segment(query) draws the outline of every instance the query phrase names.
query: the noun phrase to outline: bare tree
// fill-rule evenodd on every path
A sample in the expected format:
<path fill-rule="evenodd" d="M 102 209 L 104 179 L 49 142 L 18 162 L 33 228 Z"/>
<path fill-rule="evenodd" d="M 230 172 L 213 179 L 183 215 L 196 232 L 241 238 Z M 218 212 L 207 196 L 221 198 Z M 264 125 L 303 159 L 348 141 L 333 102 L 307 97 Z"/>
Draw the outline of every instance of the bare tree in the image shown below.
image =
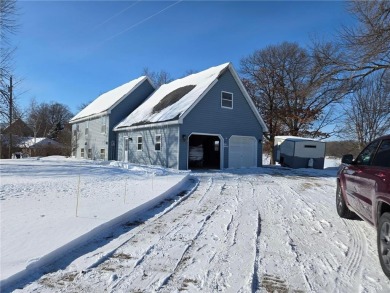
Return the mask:
<path fill-rule="evenodd" d="M 55 138 L 55 134 L 62 130 L 64 127 L 73 116 L 68 107 L 68 106 L 58 103 L 53 102 L 49 103 L 44 103 L 38 104 L 35 99 L 31 99 L 30 106 L 27 116 L 27 123 L 33 131 L 35 136 L 42 137 L 50 137 Z"/>
<path fill-rule="evenodd" d="M 356 0 L 349 3 L 349 12 L 358 20 L 359 24 L 357 27 L 349 28 L 345 28 L 342 34 L 342 38 L 348 52 L 348 60 L 349 70 L 353 71 L 355 76 L 366 76 L 374 72 L 388 70 L 390 69 L 390 1 L 384 0 L 358 1 Z"/>
<path fill-rule="evenodd" d="M 173 79 L 169 73 L 163 70 L 162 70 L 159 72 L 152 71 L 147 67 L 146 66 L 143 70 L 143 75 L 148 76 L 156 87 L 159 87 L 164 84 L 171 82 Z"/>
<path fill-rule="evenodd" d="M 270 143 L 269 149 L 273 149 L 275 135 L 285 135 L 304 136 L 324 138 L 330 135 L 321 130 L 333 121 L 333 117 L 329 111 L 329 107 L 333 104 L 341 101 L 347 90 L 346 82 L 336 79 L 334 66 L 320 58 L 316 49 L 308 50 L 300 47 L 295 43 L 286 42 L 279 45 L 269 46 L 264 49 L 255 51 L 251 56 L 241 59 L 241 71 L 244 75 L 243 82 L 258 109 L 264 118 L 269 130 L 268 138 Z M 330 49 L 327 54 L 333 54 Z"/>
<path fill-rule="evenodd" d="M 356 26 L 343 28 L 340 33 L 339 39 L 333 42 L 332 47 L 334 54 L 328 55 L 329 44 L 323 44 L 319 41 L 315 41 L 314 45 L 317 49 L 321 59 L 330 64 L 333 64 L 338 72 L 338 78 L 343 79 L 348 79 L 357 82 L 374 73 L 378 72 L 383 74 L 390 70 L 390 1 L 386 0 L 374 0 L 366 1 L 354 0 L 347 3 L 347 9 L 358 22 Z"/>
<path fill-rule="evenodd" d="M 0 69 L 0 116 L 1 122 L 9 124 L 12 123 L 11 118 L 9 116 L 10 110 L 13 106 L 10 95 L 10 91 L 12 88 L 10 84 L 10 80 L 12 63 L 12 59 L 13 53 L 15 49 L 10 42 L 9 37 L 16 32 L 17 28 L 16 17 L 17 15 L 16 0 L 1 0 L 0 3 Z"/>
<path fill-rule="evenodd" d="M 344 108 L 344 112 L 345 118 L 341 127 L 341 132 L 343 137 L 357 140 L 361 148 L 374 139 L 390 131 L 390 76 L 382 77 L 377 74 L 367 78 L 358 90 L 351 94 Z"/>

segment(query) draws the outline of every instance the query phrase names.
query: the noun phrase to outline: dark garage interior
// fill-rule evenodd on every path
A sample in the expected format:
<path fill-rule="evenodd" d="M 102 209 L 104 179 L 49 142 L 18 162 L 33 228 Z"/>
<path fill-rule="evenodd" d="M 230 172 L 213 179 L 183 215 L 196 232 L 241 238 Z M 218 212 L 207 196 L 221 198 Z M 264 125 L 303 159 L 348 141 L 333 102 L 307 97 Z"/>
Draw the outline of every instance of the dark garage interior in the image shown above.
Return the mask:
<path fill-rule="evenodd" d="M 220 140 L 218 136 L 198 135 L 191 135 L 189 138 L 189 144 L 188 169 L 220 169 Z"/>

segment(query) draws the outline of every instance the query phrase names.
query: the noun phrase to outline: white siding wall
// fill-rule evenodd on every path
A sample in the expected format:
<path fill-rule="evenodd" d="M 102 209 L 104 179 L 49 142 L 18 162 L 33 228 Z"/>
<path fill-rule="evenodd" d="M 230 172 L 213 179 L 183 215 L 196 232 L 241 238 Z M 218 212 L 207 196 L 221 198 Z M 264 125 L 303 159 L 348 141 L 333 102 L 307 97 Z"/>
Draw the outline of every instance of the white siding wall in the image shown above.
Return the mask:
<path fill-rule="evenodd" d="M 325 143 L 321 142 L 309 141 L 300 141 L 295 143 L 295 155 L 296 157 L 309 158 L 323 158 L 325 155 Z"/>
<path fill-rule="evenodd" d="M 88 158 L 89 150 L 91 155 L 89 159 L 101 159 L 108 160 L 108 116 L 104 116 L 104 118 L 101 117 L 77 123 L 72 125 L 72 136 L 73 146 L 76 146 L 76 158 L 81 158 L 81 149 L 84 148 L 84 158 Z M 102 132 L 102 119 L 105 119 L 105 130 L 106 131 Z M 77 128 L 77 124 L 79 130 L 77 133 L 77 139 L 75 136 L 75 131 Z M 101 158 L 102 149 L 104 154 L 104 158 Z M 86 128 L 89 129 L 86 135 Z M 74 142 L 77 141 L 77 144 Z"/>

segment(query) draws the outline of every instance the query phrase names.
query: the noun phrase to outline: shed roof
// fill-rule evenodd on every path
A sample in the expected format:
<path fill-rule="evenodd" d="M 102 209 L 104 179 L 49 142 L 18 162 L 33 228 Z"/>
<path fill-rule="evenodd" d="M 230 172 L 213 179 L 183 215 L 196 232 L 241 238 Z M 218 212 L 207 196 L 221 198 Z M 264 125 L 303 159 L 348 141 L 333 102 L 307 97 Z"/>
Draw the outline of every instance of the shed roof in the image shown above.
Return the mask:
<path fill-rule="evenodd" d="M 19 137 L 17 140 L 16 146 L 22 148 L 40 148 L 48 146 L 59 147 L 64 146 L 60 143 L 49 138 L 45 137 L 35 137 L 37 138 L 31 137 Z"/>
<path fill-rule="evenodd" d="M 170 83 L 163 85 L 158 89 L 142 104 L 136 109 L 126 118 L 115 127 L 114 130 L 119 130 L 128 128 L 132 128 L 144 125 L 159 123 L 165 123 L 169 122 L 180 123 L 190 110 L 196 105 L 218 80 L 218 79 L 226 70 L 230 70 L 256 115 L 264 130 L 267 131 L 267 128 L 254 106 L 230 62 L 224 64 L 207 69 L 198 73 L 193 74 L 180 79 L 175 80 Z"/>
<path fill-rule="evenodd" d="M 70 120 L 70 123 L 74 123 L 78 121 L 97 116 L 107 113 L 111 110 L 127 96 L 145 81 L 147 80 L 151 83 L 145 75 L 140 77 L 120 86 L 101 95 L 97 98 Z"/>
<path fill-rule="evenodd" d="M 287 140 L 296 142 L 303 141 L 312 141 L 325 143 L 322 141 L 317 139 L 309 138 L 300 137 L 294 136 L 276 136 L 275 139 L 278 140 Z"/>

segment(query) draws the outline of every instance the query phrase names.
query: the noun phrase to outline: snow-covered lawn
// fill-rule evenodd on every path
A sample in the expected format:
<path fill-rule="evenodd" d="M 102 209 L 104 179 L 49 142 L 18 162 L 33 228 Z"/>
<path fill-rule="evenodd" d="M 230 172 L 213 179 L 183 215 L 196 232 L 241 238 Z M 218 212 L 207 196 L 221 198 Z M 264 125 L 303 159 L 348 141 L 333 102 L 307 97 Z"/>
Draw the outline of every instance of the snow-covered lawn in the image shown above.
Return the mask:
<path fill-rule="evenodd" d="M 382 272 L 377 255 L 375 230 L 364 221 L 340 219 L 335 210 L 335 183 L 338 161 L 327 160 L 325 170 L 294 169 L 271 167 L 191 173 L 199 182 L 193 180 L 186 189 L 194 188 L 192 192 L 159 206 L 123 225 L 112 229 L 113 237 L 97 238 L 93 245 L 77 254 L 67 256 L 68 261 L 58 267 L 51 273 L 38 275 L 32 283 L 24 287 L 20 292 L 197 292 L 365 292 L 390 292 L 390 282 Z M 117 186 L 123 184 L 131 172 L 119 168 L 68 163 L 57 169 L 58 176 L 65 169 L 63 179 L 47 179 L 48 188 L 57 192 L 53 186 L 63 186 L 67 180 L 78 181 L 79 167 L 85 176 L 90 175 L 91 185 L 102 194 L 107 194 L 107 198 L 118 197 L 117 203 L 124 203 L 123 187 L 115 191 Z M 76 188 L 69 183 L 64 187 L 60 187 L 57 193 L 65 192 L 72 201 L 72 213 L 69 218 L 75 217 Z M 144 187 L 151 184 L 150 171 L 141 170 L 138 175 Z M 156 169 L 166 175 L 161 178 L 168 180 L 169 176 L 185 176 L 181 174 L 168 175 L 164 169 Z M 13 197 L 20 195 L 19 200 L 28 198 L 27 194 L 18 191 Z M 81 199 L 88 198 L 85 186 L 81 190 Z M 39 162 L 30 165 L 31 170 L 38 170 Z M 2 181 L 2 195 L 6 192 Z M 94 218 L 95 214 L 83 215 Z M 80 200 L 80 215 L 83 210 Z M 24 171 L 21 176 L 29 177 Z M 40 224 L 37 218 L 34 225 Z M 111 183 L 107 188 L 101 187 Z M 50 211 L 44 210 L 47 216 Z"/>
<path fill-rule="evenodd" d="M 188 173 L 174 171 L 156 167 L 142 167 L 130 165 L 121 166 L 117 163 L 103 163 L 66 159 L 62 157 L 50 157 L 38 159 L 0 160 L 1 174 L 0 202 L 1 206 L 1 274 L 2 286 L 7 282 L 21 277 L 25 274 L 31 274 L 34 270 L 52 262 L 76 247 L 87 244 L 90 239 L 101 236 L 117 224 L 127 220 L 137 212 L 142 212 L 149 209 L 165 198 L 170 197 L 187 185 L 186 178 Z"/>

